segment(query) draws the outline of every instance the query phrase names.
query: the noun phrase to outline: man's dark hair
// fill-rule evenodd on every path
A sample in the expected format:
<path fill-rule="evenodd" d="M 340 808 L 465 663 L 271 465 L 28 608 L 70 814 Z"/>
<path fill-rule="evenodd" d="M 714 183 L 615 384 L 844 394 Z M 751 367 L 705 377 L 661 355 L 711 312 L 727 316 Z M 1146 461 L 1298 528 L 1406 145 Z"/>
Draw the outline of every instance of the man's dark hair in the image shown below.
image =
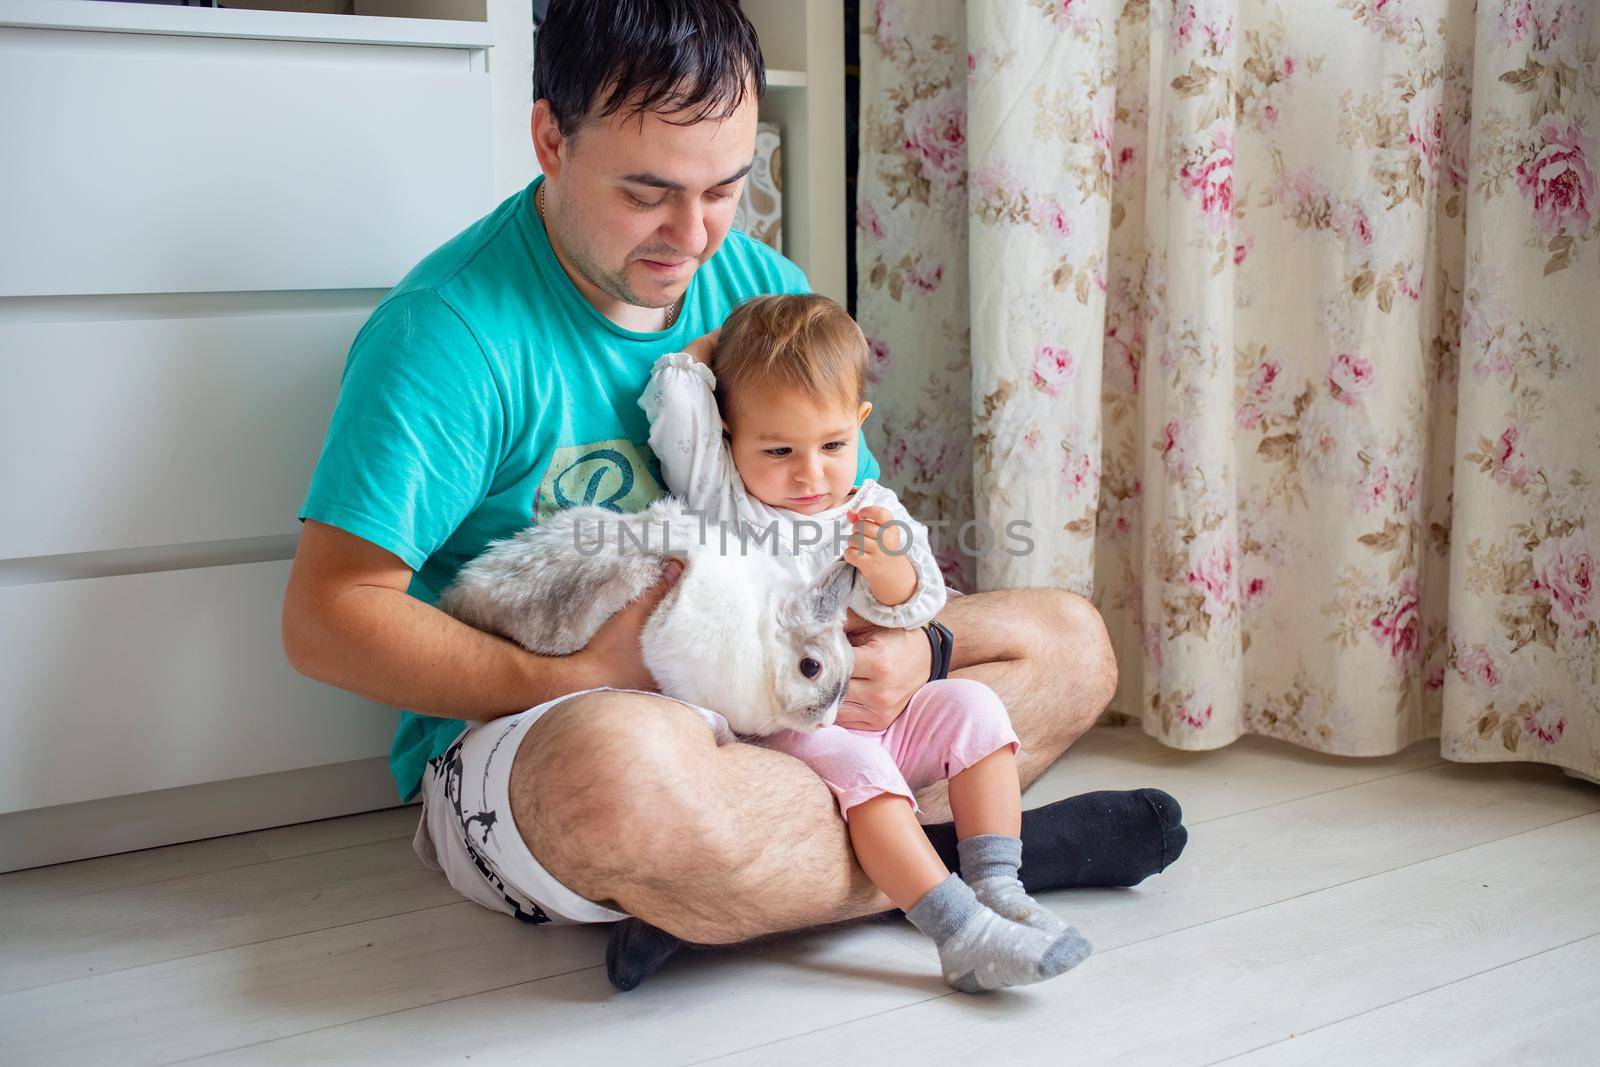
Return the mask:
<path fill-rule="evenodd" d="M 734 0 L 554 0 L 535 36 L 533 98 L 549 100 L 558 129 L 570 137 L 589 122 L 626 110 L 628 115 L 685 113 L 673 122 L 685 126 L 709 118 L 726 118 L 738 108 L 753 83 L 756 100 L 763 96 L 767 80 L 756 31 Z"/>

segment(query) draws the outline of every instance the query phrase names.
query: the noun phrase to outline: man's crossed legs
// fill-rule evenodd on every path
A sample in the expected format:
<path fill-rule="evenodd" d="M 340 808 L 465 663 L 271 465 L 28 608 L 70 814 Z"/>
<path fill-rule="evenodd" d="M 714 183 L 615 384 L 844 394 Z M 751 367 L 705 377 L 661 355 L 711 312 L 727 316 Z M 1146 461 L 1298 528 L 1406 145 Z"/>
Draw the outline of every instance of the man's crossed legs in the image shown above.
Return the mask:
<path fill-rule="evenodd" d="M 545 871 L 584 898 L 638 917 L 617 930 L 622 942 L 614 941 L 610 969 L 634 970 L 634 982 L 682 941 L 717 945 L 880 913 L 893 909 L 853 860 L 846 829 L 827 786 L 799 761 L 762 747 L 719 743 L 700 715 L 679 702 L 638 692 L 602 691 L 579 694 L 552 707 L 527 729 L 512 764 L 507 792 L 517 831 Z M 1114 657 L 1100 616 L 1085 599 L 1054 589 L 1016 589 L 952 598 L 940 617 L 956 636 L 952 675 L 985 681 L 1003 699 L 1020 739 L 1019 772 L 1026 787 L 1094 723 L 1117 687 Z M 1186 837 L 1175 801 L 1157 789 L 1080 796 L 1024 814 L 1024 882 L 1031 891 L 1075 885 L 1130 885 L 1163 868 L 1180 853 Z M 928 835 L 953 870 L 958 866 L 953 825 L 928 825 Z M 949 819 L 942 782 L 917 797 L 930 823 Z"/>

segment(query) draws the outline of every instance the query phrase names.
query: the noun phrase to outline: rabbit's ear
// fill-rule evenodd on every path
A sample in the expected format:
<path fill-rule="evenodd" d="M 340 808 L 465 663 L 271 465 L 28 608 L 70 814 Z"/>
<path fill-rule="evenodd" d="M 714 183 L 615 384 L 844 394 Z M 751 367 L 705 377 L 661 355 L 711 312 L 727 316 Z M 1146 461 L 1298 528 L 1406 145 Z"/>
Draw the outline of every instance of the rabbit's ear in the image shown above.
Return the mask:
<path fill-rule="evenodd" d="M 857 573 L 856 569 L 842 560 L 836 560 L 805 588 L 793 594 L 787 606 L 798 622 L 833 622 L 843 615 L 852 593 Z"/>

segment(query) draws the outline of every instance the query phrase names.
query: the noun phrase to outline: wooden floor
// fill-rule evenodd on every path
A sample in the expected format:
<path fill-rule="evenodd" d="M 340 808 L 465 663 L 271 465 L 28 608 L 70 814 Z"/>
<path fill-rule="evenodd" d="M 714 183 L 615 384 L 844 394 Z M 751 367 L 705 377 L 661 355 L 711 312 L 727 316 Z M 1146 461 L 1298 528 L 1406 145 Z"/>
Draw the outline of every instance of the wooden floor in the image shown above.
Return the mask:
<path fill-rule="evenodd" d="M 7 1064 L 310 1063 L 526 1063 L 1009 1064 L 1417 1063 L 1600 1063 L 1600 790 L 1546 766 L 1441 764 L 1431 742 L 1382 760 L 1342 760 L 1252 738 L 1215 753 L 1178 753 L 1125 728 L 1096 730 L 1029 792 L 1030 804 L 1093 789 L 1158 785 L 1181 799 L 1192 835 L 1185 857 L 1135 890 L 1060 892 L 1044 898 L 1093 940 L 1097 953 L 1077 970 L 1045 985 L 976 998 L 952 992 L 939 980 L 933 948 L 900 918 L 784 939 L 758 948 L 691 955 L 631 994 L 614 994 L 603 976 L 604 927 L 529 927 L 460 899 L 411 853 L 415 807 L 0 875 L 0 1061 Z"/>

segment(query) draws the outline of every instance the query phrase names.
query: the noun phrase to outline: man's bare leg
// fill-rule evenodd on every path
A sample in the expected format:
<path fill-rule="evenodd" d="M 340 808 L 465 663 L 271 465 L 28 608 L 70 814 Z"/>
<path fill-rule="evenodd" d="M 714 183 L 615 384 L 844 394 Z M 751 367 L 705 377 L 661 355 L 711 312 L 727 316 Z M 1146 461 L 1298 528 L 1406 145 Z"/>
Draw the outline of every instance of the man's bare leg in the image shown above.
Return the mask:
<path fill-rule="evenodd" d="M 509 794 L 517 826 L 539 862 L 565 885 L 592 901 L 608 902 L 688 941 L 715 945 L 873 914 L 891 907 L 855 863 L 832 796 L 814 773 L 797 760 L 753 745 L 717 745 L 702 719 L 678 703 L 641 694 L 602 692 L 573 698 L 546 713 L 528 732 L 514 762 Z M 941 617 L 956 636 L 956 674 L 991 684 L 1006 703 L 1022 743 L 1018 769 L 1026 785 L 1092 724 L 1115 688 L 1115 670 L 1103 625 L 1088 602 L 1061 591 L 1030 588 L 954 598 Z M 930 822 L 947 818 L 942 785 L 922 804 L 936 803 Z"/>
<path fill-rule="evenodd" d="M 1019 737 L 1018 772 L 1023 789 L 1033 782 L 1094 724 L 1114 695 L 1118 674 L 1108 635 L 1098 613 L 1086 599 L 1060 589 L 1034 588 L 1002 590 L 951 598 L 939 616 L 955 637 L 951 675 L 985 682 L 1001 697 Z M 946 795 L 947 784 L 940 782 L 917 794 L 924 824 L 944 822 L 951 818 Z"/>
<path fill-rule="evenodd" d="M 854 862 L 846 830 L 830 791 L 810 769 L 792 757 L 748 744 L 718 745 L 705 720 L 679 703 L 647 694 L 602 692 L 577 696 L 549 710 L 527 733 L 514 761 L 509 793 L 515 823 L 536 858 L 560 882 L 586 898 L 613 905 L 689 942 L 721 944 L 883 912 L 893 907 Z"/>

